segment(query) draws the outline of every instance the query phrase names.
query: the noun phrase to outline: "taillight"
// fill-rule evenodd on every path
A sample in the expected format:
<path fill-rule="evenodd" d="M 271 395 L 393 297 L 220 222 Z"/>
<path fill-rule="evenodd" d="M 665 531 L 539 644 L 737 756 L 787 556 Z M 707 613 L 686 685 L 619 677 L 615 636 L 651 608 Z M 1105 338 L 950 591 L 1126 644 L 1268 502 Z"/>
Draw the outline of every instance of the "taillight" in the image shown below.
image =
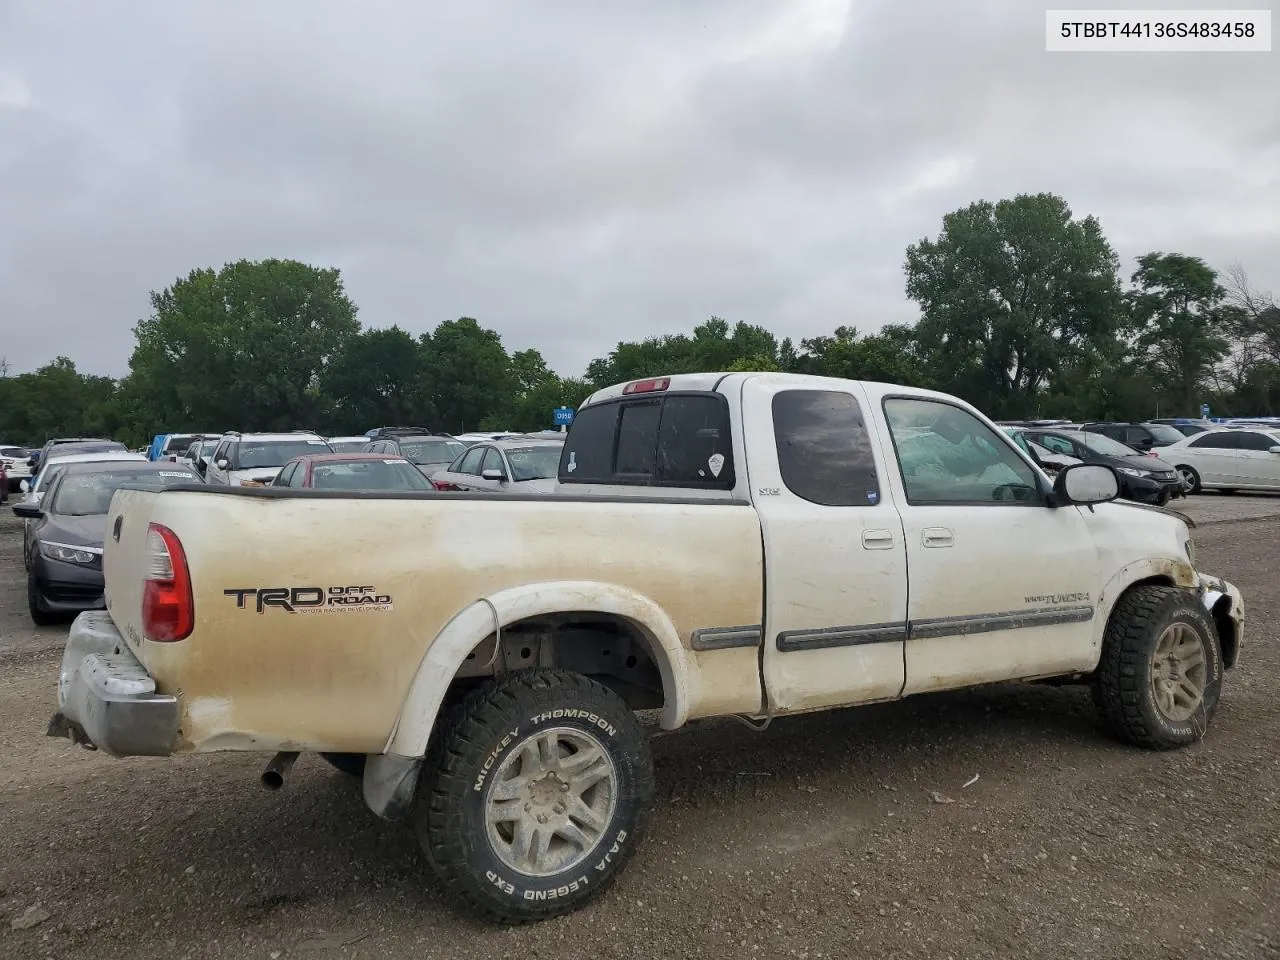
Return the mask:
<path fill-rule="evenodd" d="M 185 553 L 177 536 L 170 528 L 152 522 L 148 528 L 146 547 L 146 565 L 142 609 L 143 633 L 148 640 L 159 642 L 170 642 L 184 639 L 191 633 L 194 625 L 194 608 L 191 584 Z"/>
<path fill-rule="evenodd" d="M 433 487 L 438 491 L 456 491 L 460 489 L 453 484 L 445 481 L 440 481 L 430 480 Z"/>

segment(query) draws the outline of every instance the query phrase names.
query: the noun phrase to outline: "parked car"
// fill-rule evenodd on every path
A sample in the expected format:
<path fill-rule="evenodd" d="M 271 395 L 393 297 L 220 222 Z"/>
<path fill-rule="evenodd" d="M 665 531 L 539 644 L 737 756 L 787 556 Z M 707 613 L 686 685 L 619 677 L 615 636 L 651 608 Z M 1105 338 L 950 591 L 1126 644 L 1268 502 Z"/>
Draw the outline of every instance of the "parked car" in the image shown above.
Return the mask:
<path fill-rule="evenodd" d="M 440 491 L 474 491 L 494 493 L 538 493 L 554 491 L 561 453 L 564 445 L 564 439 L 518 437 L 478 443 L 468 449 L 444 469 L 431 475 L 431 484 Z"/>
<path fill-rule="evenodd" d="M 51 452 L 54 448 L 61 448 L 61 453 L 76 452 L 87 453 L 113 451 L 129 452 L 127 446 L 123 443 L 105 438 L 56 438 L 47 441 L 40 451 L 32 454 L 28 461 L 28 466 L 34 471 L 44 459 L 50 456 Z"/>
<path fill-rule="evenodd" d="M 115 491 L 125 485 L 156 489 L 183 483 L 202 482 L 192 469 L 171 463 L 143 461 L 87 462 L 67 464 L 49 488 L 47 496 L 39 503 L 25 501 L 12 506 L 15 514 L 27 520 L 24 532 L 24 561 L 27 572 L 27 594 L 30 618 L 37 625 L 47 625 L 68 614 L 105 607 L 102 557 L 108 509 Z"/>
<path fill-rule="evenodd" d="M 1062 453 L 1053 451 L 1031 440 L 1027 437 L 1025 428 L 1013 426 L 1004 426 L 1004 430 L 1024 452 L 1051 476 L 1055 475 L 1062 469 L 1067 466 L 1080 463 L 1079 459 Z"/>
<path fill-rule="evenodd" d="M 1183 441 L 1161 450 L 1161 457 L 1174 465 L 1190 491 L 1197 492 L 1206 489 L 1214 489 L 1230 494 L 1239 489 L 1252 490 L 1280 490 L 1280 429 L 1251 429 L 1238 428 L 1208 431 L 1187 437 Z"/>
<path fill-rule="evenodd" d="M 400 491 L 405 492 L 432 490 L 431 484 L 418 468 L 406 459 L 377 454 L 347 452 L 307 455 L 295 458 L 285 465 L 272 482 L 270 486 L 326 490 Z"/>
<path fill-rule="evenodd" d="M 3 444 L 0 448 L 0 468 L 5 474 L 5 480 L 0 486 L 0 492 L 7 493 L 17 491 L 22 480 L 31 476 L 31 468 L 27 463 L 32 454 L 27 448 Z"/>
<path fill-rule="evenodd" d="M 277 789 L 304 748 L 361 777 L 364 802 L 381 817 L 408 817 L 442 888 L 496 922 L 536 921 L 575 910 L 605 891 L 635 850 L 655 794 L 650 742 L 633 711 L 657 709 L 667 731 L 699 718 L 738 716 L 747 722 L 1001 681 L 1040 679 L 1090 683 L 1111 734 L 1143 748 L 1167 749 L 1198 743 L 1211 728 L 1226 669 L 1238 663 L 1244 607 L 1236 587 L 1196 570 L 1189 524 L 1174 514 L 1119 503 L 1116 470 L 1088 463 L 1066 467 L 1051 484 L 1001 430 L 961 399 L 908 387 L 788 374 L 714 373 L 652 378 L 599 390 L 580 406 L 565 443 L 557 494 L 525 497 L 244 488 L 131 492 L 112 503 L 104 560 L 111 610 L 80 615 L 67 638 L 49 732 L 120 755 L 276 750 L 261 778 Z"/>
<path fill-rule="evenodd" d="M 206 476 L 208 465 L 213 453 L 220 441 L 220 437 L 202 439 L 189 445 L 178 461 L 195 469 L 202 477 Z"/>
<path fill-rule="evenodd" d="M 1121 497 L 1138 502 L 1151 503 L 1162 506 L 1172 498 L 1183 497 L 1187 491 L 1174 465 L 1159 457 L 1141 453 L 1104 435 L 1082 430 L 1078 432 L 1057 430 L 1027 429 L 1025 433 L 1028 439 L 1054 452 L 1076 458 L 1082 463 L 1108 466 L 1118 471 Z"/>
<path fill-rule="evenodd" d="M 1149 422 L 1153 423 L 1169 425 L 1184 435 L 1189 436 L 1209 430 L 1220 428 L 1220 425 L 1210 420 L 1186 418 L 1172 418 L 1168 419 L 1156 419 Z"/>
<path fill-rule="evenodd" d="M 270 484 L 284 464 L 298 456 L 314 453 L 333 452 L 326 441 L 317 434 L 299 431 L 290 433 L 252 433 L 230 432 L 221 437 L 209 463 L 205 477 L 210 484 L 234 486 Z"/>
<path fill-rule="evenodd" d="M 370 442 L 370 438 L 366 436 L 342 436 L 326 438 L 331 449 L 338 453 L 359 452 Z"/>
<path fill-rule="evenodd" d="M 113 450 L 89 453 L 81 453 L 59 454 L 48 457 L 40 466 L 32 478 L 20 482 L 20 488 L 24 494 L 24 501 L 39 503 L 50 485 L 60 474 L 65 467 L 73 464 L 90 463 L 102 464 L 146 461 L 146 455 L 124 451 Z"/>
<path fill-rule="evenodd" d="M 467 444 L 449 435 L 407 434 L 378 439 L 367 444 L 362 452 L 380 454 L 391 457 L 402 457 L 415 464 L 426 477 L 449 465 L 468 449 Z"/>
<path fill-rule="evenodd" d="M 205 440 L 217 440 L 222 435 L 210 433 L 176 433 L 156 435 L 148 451 L 148 458 L 153 461 L 160 461 L 177 462 L 183 458 L 190 447 L 195 443 Z"/>
<path fill-rule="evenodd" d="M 1156 448 L 1168 446 L 1181 440 L 1184 434 L 1170 425 L 1150 422 L 1141 423 L 1123 422 L 1086 422 L 1081 427 L 1082 431 L 1103 435 L 1141 452 L 1146 452 Z"/>

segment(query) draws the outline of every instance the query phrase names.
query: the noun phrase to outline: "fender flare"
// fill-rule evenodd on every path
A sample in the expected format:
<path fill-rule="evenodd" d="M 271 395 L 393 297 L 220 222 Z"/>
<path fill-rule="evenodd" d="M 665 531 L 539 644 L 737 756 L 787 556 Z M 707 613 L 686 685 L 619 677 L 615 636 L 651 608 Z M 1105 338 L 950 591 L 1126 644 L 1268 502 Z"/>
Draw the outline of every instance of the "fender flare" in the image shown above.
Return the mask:
<path fill-rule="evenodd" d="M 1188 559 L 1162 558 L 1143 558 L 1125 565 L 1108 580 L 1099 595 L 1097 606 L 1099 615 L 1097 629 L 1095 633 L 1095 652 L 1100 654 L 1103 637 L 1112 612 L 1121 595 L 1133 584 L 1158 578 L 1187 589 L 1196 589 L 1200 584 L 1200 577 Z"/>
<path fill-rule="evenodd" d="M 670 618 L 656 602 L 634 591 L 608 582 L 575 580 L 542 582 L 506 589 L 472 602 L 453 617 L 432 640 L 420 662 L 384 752 L 406 758 L 422 758 L 448 687 L 469 653 L 499 626 L 504 626 L 535 616 L 564 612 L 586 612 L 620 617 L 635 625 L 645 638 L 661 675 L 664 697 L 661 725 L 665 730 L 682 726 L 688 716 L 691 698 L 689 683 L 695 667 Z"/>

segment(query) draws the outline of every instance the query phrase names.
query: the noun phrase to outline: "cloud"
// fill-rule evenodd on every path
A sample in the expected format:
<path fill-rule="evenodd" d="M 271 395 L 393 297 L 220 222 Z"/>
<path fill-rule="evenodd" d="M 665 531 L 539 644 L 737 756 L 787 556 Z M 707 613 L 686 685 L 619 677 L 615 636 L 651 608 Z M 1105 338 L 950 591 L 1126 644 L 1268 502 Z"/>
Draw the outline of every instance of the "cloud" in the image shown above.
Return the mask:
<path fill-rule="evenodd" d="M 148 294 L 194 268 L 244 257 L 289 256 L 340 267 L 366 324 L 421 331 L 464 314 L 498 330 L 511 350 L 536 345 L 558 371 L 575 374 L 619 340 L 687 329 L 714 313 L 800 339 L 849 323 L 865 331 L 915 317 L 902 289 L 905 245 L 937 232 L 942 214 L 973 201 L 1047 189 L 1064 195 L 1077 214 L 1095 214 L 1127 263 L 1147 249 L 1183 250 L 1223 267 L 1238 258 L 1262 287 L 1280 288 L 1280 63 L 1266 54 L 1046 54 L 1043 10 L 1010 0 L 656 0 L 646 4 L 496 2 L 432 5 L 386 0 L 200 0 L 179 4 L 157 0 L 9 0 L 0 16 L 0 352 L 20 371 L 64 353 L 92 372 L 122 374 Z"/>

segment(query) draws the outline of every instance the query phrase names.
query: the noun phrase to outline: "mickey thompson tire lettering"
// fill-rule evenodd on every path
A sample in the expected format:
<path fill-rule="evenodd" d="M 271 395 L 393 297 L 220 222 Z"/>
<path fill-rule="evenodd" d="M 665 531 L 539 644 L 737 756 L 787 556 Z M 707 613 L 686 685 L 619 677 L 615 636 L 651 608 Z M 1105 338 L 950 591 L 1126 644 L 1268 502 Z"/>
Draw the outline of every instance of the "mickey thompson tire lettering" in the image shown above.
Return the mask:
<path fill-rule="evenodd" d="M 1189 744 L 1203 736 L 1219 702 L 1223 671 L 1223 660 L 1215 628 L 1193 592 L 1164 586 L 1139 586 L 1124 594 L 1115 606 L 1104 635 L 1101 657 L 1094 680 L 1093 699 L 1109 732 L 1118 739 L 1147 749 L 1168 750 Z M 1162 637 L 1172 628 L 1186 628 L 1198 638 L 1202 653 L 1202 700 L 1186 720 L 1171 721 L 1158 706 L 1152 675 L 1158 680 L 1157 652 Z"/>
<path fill-rule="evenodd" d="M 486 682 L 444 714 L 427 755 L 413 813 L 415 830 L 428 861 L 447 893 L 472 912 L 501 923 L 527 923 L 568 913 L 603 893 L 626 865 L 643 833 L 653 792 L 653 771 L 647 738 L 627 705 L 613 691 L 583 676 L 559 669 L 520 670 Z M 487 819 L 496 781 L 504 764 L 520 763 L 515 754 L 532 742 L 536 747 L 540 740 L 562 736 L 588 738 L 603 751 L 612 767 L 614 799 L 607 821 L 598 823 L 599 839 L 584 855 L 557 872 L 538 874 L 521 872 L 495 848 Z M 499 840 L 499 847 L 512 844 L 511 839 Z"/>

